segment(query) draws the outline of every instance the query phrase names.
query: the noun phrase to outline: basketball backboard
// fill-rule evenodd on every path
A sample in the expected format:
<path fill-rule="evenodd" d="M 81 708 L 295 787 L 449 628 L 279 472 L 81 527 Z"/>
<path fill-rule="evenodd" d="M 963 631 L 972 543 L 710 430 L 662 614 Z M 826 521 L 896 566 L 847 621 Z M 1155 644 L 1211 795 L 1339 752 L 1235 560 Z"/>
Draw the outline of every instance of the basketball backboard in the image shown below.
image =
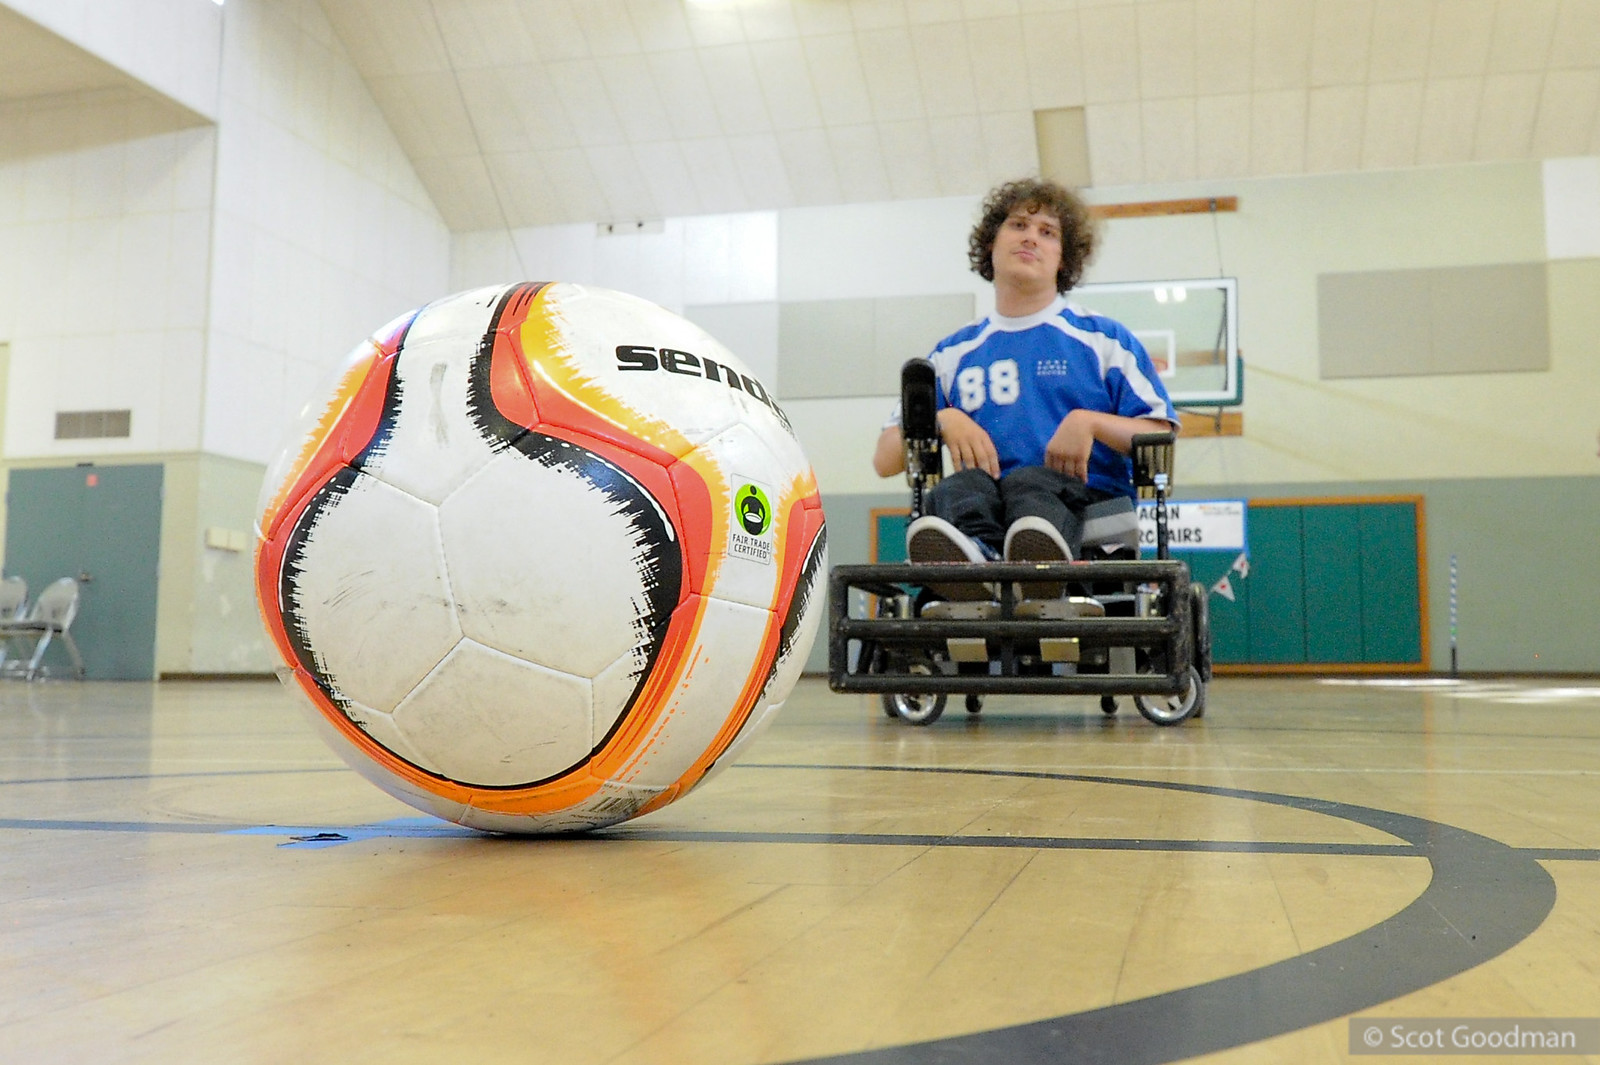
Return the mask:
<path fill-rule="evenodd" d="M 1154 361 L 1171 398 L 1176 406 L 1227 406 L 1241 402 L 1242 379 L 1237 341 L 1237 283 L 1235 278 L 1204 278 L 1162 281 L 1080 284 L 1069 296 L 1070 301 L 1087 310 L 1113 318 L 1128 328 L 1142 343 Z"/>

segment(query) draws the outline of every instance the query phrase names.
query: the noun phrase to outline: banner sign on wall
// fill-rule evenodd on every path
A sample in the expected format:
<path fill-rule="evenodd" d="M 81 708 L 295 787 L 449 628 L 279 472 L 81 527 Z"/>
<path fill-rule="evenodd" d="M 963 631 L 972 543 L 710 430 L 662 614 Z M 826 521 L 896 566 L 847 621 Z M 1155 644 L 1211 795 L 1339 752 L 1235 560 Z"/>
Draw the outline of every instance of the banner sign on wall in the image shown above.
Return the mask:
<path fill-rule="evenodd" d="M 1176 551 L 1206 550 L 1229 551 L 1242 551 L 1246 549 L 1246 500 L 1167 501 L 1169 549 Z M 1153 501 L 1139 501 L 1138 508 L 1141 547 L 1154 549 L 1156 542 L 1155 506 Z"/>

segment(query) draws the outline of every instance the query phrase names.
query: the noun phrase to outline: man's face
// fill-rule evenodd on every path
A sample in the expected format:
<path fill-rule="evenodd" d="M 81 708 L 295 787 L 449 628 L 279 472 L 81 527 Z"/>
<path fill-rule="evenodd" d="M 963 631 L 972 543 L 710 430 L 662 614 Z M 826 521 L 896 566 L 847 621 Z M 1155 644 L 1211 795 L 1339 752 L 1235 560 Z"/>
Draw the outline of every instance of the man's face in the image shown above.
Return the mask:
<path fill-rule="evenodd" d="M 997 233 L 992 251 L 996 282 L 1018 284 L 1030 288 L 1048 284 L 1053 292 L 1062 258 L 1061 227 L 1059 219 L 1049 211 L 1019 207 L 1008 216 Z"/>

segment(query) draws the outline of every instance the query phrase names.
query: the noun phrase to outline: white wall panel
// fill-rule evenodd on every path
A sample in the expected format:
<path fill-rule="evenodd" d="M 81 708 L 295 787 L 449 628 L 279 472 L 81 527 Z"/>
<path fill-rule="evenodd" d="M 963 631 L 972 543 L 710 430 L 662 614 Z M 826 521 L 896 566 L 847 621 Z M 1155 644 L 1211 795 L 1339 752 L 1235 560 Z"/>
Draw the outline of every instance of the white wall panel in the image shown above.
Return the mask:
<path fill-rule="evenodd" d="M 229 0 L 219 106 L 218 166 L 210 292 L 203 450 L 263 464 L 273 455 L 281 430 L 304 399 L 309 367 L 332 365 L 365 336 L 396 315 L 446 293 L 449 275 L 450 235 L 370 96 L 351 83 L 347 58 L 316 3 Z M 336 97 L 344 114 L 330 122 L 329 109 Z M 361 147 L 352 160 L 349 145 L 353 138 Z"/>
<path fill-rule="evenodd" d="M 1547 254 L 1550 259 L 1567 259 L 1600 257 L 1600 157 L 1589 157 L 1545 160 L 1542 167 Z"/>
<path fill-rule="evenodd" d="M 978 203 L 976 196 L 796 209 L 779 212 L 778 298 L 784 301 L 912 295 L 973 291 L 987 286 L 968 270 L 965 257 L 966 236 L 975 219 Z"/>
<path fill-rule="evenodd" d="M 174 452 L 191 449 L 200 438 L 202 407 L 194 400 L 203 390 L 205 332 L 197 325 L 193 328 L 170 329 L 165 335 L 160 357 L 158 416 L 160 432 L 158 452 Z"/>
<path fill-rule="evenodd" d="M 522 276 L 523 272 L 518 264 L 510 233 L 492 230 L 456 235 L 452 242 L 452 267 L 449 288 L 453 292 L 486 285 L 503 283 L 516 279 L 533 280 Z"/>
<path fill-rule="evenodd" d="M 216 138 L 208 127 L 174 129 L 171 109 L 163 116 L 147 102 L 119 92 L 101 91 L 0 104 L 0 141 L 7 149 L 0 161 L 0 334 L 12 348 L 3 452 L 11 459 L 195 448 L 194 415 L 202 403 L 193 378 L 172 378 L 164 372 L 169 350 L 193 351 L 204 316 L 211 170 Z M 132 411 L 132 436 L 124 440 L 55 441 L 56 410 L 125 409 Z M 189 391 L 166 394 L 162 380 Z"/>
<path fill-rule="evenodd" d="M 223 8 L 196 0 L 6 0 L 7 6 L 208 120 L 217 116 L 217 77 L 221 51 Z"/>
<path fill-rule="evenodd" d="M 529 228 L 515 231 L 510 244 L 499 230 L 456 235 L 454 239 L 452 290 L 519 279 L 567 281 L 594 284 L 629 292 L 678 312 L 687 304 L 720 304 L 768 301 L 776 299 L 777 215 L 774 211 L 744 214 L 684 217 L 665 220 L 659 231 L 628 231 L 600 234 L 593 223 Z"/>
<path fill-rule="evenodd" d="M 664 232 L 595 236 L 594 284 L 636 295 L 667 307 L 681 308 L 683 301 L 683 240 L 681 227 L 674 226 Z"/>

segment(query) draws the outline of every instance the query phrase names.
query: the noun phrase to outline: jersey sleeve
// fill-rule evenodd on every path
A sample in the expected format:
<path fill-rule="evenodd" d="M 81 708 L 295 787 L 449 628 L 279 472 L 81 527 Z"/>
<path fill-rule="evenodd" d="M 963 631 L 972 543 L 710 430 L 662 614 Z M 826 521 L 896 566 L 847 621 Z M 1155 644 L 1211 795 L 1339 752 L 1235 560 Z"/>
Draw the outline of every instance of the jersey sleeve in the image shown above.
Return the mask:
<path fill-rule="evenodd" d="M 1132 358 L 1118 360 L 1107 369 L 1106 383 L 1116 414 L 1126 417 L 1167 420 L 1176 430 L 1179 426 L 1176 411 L 1154 364 L 1141 342 L 1118 323 L 1114 332 L 1115 338 Z"/>

